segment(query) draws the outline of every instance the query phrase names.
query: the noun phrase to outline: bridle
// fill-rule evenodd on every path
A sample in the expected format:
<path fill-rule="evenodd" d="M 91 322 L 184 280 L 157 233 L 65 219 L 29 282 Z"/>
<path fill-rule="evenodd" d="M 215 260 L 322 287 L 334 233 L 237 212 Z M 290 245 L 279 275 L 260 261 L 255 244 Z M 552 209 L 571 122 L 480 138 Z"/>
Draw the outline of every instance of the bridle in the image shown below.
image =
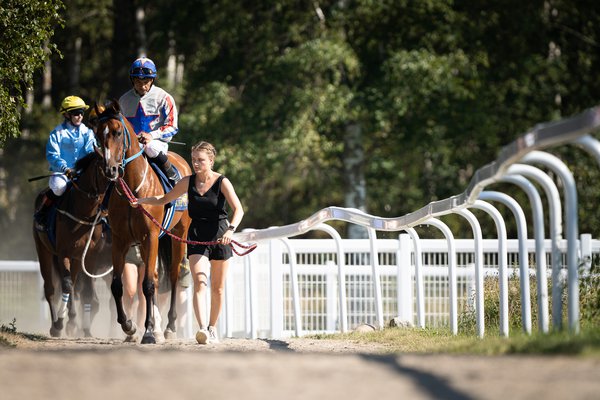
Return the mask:
<path fill-rule="evenodd" d="M 141 156 L 144 150 L 144 146 L 140 143 L 140 150 L 136 153 L 129 157 L 125 157 L 132 144 L 130 131 L 125 123 L 121 114 L 116 114 L 118 115 L 113 114 L 101 116 L 98 119 L 99 122 L 105 122 L 110 120 L 114 120 L 118 122 L 122 128 L 123 135 L 123 143 L 119 166 L 119 176 L 124 176 L 126 165 L 140 156 Z M 111 158 L 110 150 L 105 147 L 105 144 L 110 131 L 107 124 L 102 132 L 103 136 L 102 147 L 97 147 L 98 153 L 103 157 L 106 162 Z"/>
<path fill-rule="evenodd" d="M 86 197 L 90 199 L 98 201 L 102 195 L 104 195 L 108 186 L 104 187 L 104 191 L 100 189 L 100 174 L 102 173 L 101 169 L 96 166 L 96 170 L 94 176 L 93 183 L 91 184 L 92 188 L 96 188 L 97 191 L 89 191 L 82 189 L 77 182 L 77 178 L 71 180 L 72 186 Z M 90 168 L 93 166 L 89 165 L 85 168 Z"/>
<path fill-rule="evenodd" d="M 105 195 L 109 185 L 107 184 L 103 186 L 103 188 L 100 187 L 101 179 L 98 165 L 92 165 L 92 163 L 97 163 L 99 160 L 92 160 L 88 165 L 84 167 L 86 172 L 90 168 L 94 168 L 93 181 L 90 178 L 90 186 L 97 191 L 86 191 L 77 184 L 77 180 L 80 176 L 79 174 L 77 178 L 71 180 L 72 187 L 88 199 L 93 200 L 96 204 L 95 209 L 98 209 L 97 213 L 90 215 L 92 216 L 80 218 L 58 207 L 56 211 L 76 222 L 85 225 L 96 225 L 93 223 L 85 219 L 90 218 L 94 218 L 97 214 L 101 213 L 101 199 Z M 74 201 L 70 196 L 69 198 L 69 203 Z"/>

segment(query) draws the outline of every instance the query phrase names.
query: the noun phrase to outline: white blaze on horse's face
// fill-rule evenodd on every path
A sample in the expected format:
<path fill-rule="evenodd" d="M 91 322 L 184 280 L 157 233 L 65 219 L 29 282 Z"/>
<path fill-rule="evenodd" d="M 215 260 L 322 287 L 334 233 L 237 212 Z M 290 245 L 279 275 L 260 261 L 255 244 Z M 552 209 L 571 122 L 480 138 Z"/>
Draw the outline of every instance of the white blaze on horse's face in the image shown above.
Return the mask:
<path fill-rule="evenodd" d="M 106 162 L 110 161 L 111 156 L 110 151 L 110 150 L 105 144 L 104 151 L 104 158 Z M 105 126 L 105 128 L 103 132 L 104 138 L 104 142 L 106 145 L 107 141 L 107 137 L 110 131 L 109 130 L 108 126 Z"/>

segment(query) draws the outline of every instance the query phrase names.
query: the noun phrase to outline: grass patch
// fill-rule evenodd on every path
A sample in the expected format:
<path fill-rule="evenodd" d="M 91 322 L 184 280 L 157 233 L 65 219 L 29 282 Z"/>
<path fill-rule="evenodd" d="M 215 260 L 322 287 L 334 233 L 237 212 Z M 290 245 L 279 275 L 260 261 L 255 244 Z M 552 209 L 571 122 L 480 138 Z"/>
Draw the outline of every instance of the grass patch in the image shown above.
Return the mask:
<path fill-rule="evenodd" d="M 43 335 L 18 332 L 16 325 L 16 319 L 13 319 L 13 321 L 7 325 L 3 324 L 0 327 L 0 347 L 16 347 L 15 342 L 21 339 L 25 339 L 31 341 L 42 341 L 48 339 Z"/>
<path fill-rule="evenodd" d="M 324 340 L 354 340 L 366 344 L 371 343 L 384 346 L 389 353 L 438 353 L 484 355 L 528 354 L 551 355 L 566 355 L 589 356 L 600 358 L 600 328 L 584 328 L 579 335 L 573 335 L 567 332 L 559 332 L 547 334 L 533 334 L 529 336 L 521 332 L 513 333 L 511 337 L 507 338 L 492 334 L 480 339 L 470 334 L 463 334 L 453 335 L 449 329 L 387 328 L 383 330 L 363 333 L 355 332 L 343 334 L 327 334 L 313 335 L 308 337 Z"/>

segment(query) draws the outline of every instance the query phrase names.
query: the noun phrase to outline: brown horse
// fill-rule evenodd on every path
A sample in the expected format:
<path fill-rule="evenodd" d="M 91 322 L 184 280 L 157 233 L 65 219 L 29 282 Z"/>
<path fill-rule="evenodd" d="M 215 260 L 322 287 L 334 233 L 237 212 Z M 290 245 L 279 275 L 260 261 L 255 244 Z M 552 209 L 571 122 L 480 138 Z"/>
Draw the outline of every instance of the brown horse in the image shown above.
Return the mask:
<path fill-rule="evenodd" d="M 67 328 L 69 334 L 73 333 L 77 324 L 76 320 L 77 310 L 73 305 L 74 287 L 82 286 L 82 302 L 92 306 L 92 317 L 97 312 L 98 304 L 93 287 L 93 283 L 89 276 L 83 274 L 80 278 L 82 285 L 77 285 L 85 250 L 85 269 L 94 273 L 101 267 L 111 266 L 110 253 L 110 245 L 98 214 L 109 182 L 101 171 L 102 159 L 95 153 L 91 153 L 77 162 L 75 169 L 81 173 L 72 182 L 72 187 L 57 201 L 54 236 L 56 244 L 50 239 L 48 230 L 41 231 L 33 227 L 33 235 L 40 266 L 40 271 L 44 281 L 44 294 L 49 305 L 52 321 L 50 332 L 51 336 L 61 336 L 67 311 L 69 318 Z M 62 299 L 55 298 L 56 275 L 58 275 L 62 288 Z M 84 334 L 91 337 L 89 326 L 90 320 L 83 324 Z M 36 198 L 35 209 L 38 208 L 46 188 Z"/>
<path fill-rule="evenodd" d="M 104 173 L 116 186 L 109 200 L 109 221 L 113 235 L 112 258 L 114 269 L 111 287 L 117 310 L 117 321 L 127 335 L 133 335 L 137 328 L 124 311 L 122 302 L 123 288 L 121 277 L 126 253 L 133 244 L 139 243 L 145 267 L 145 275 L 142 287 L 146 302 L 145 332 L 140 343 L 157 343 L 154 334 L 154 295 L 157 284 L 156 273 L 159 254 L 159 238 L 161 231 L 159 226 L 137 209 L 132 208 L 121 184 L 126 184 L 136 197 L 145 197 L 163 194 L 164 190 L 158 177 L 142 154 L 143 150 L 129 121 L 122 116 L 118 102 L 112 100 L 104 106 L 94 106 L 98 118 L 95 128 L 97 142 L 104 161 Z M 171 288 L 170 308 L 168 314 L 168 323 L 164 333 L 166 339 L 175 337 L 176 303 L 176 288 L 180 264 L 185 254 L 186 245 L 166 235 L 160 239 L 160 251 L 161 259 L 169 273 Z M 186 238 L 190 220 L 187 210 L 174 212 L 169 226 L 163 226 L 178 237 Z M 179 155 L 169 152 L 168 156 L 171 163 L 178 169 L 182 176 L 191 175 L 191 169 L 185 160 Z M 149 206 L 145 209 L 158 221 L 162 223 L 166 212 L 163 206 Z"/>

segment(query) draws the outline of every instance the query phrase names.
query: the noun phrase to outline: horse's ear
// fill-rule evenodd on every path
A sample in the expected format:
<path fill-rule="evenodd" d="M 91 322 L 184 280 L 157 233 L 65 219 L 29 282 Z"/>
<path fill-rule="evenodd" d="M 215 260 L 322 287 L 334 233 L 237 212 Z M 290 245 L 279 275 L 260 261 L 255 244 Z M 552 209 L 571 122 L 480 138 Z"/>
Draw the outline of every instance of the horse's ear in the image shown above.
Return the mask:
<path fill-rule="evenodd" d="M 119 103 L 117 99 L 113 98 L 111 98 L 110 103 L 111 108 L 113 109 L 116 114 L 120 113 L 121 112 L 121 108 Z"/>

